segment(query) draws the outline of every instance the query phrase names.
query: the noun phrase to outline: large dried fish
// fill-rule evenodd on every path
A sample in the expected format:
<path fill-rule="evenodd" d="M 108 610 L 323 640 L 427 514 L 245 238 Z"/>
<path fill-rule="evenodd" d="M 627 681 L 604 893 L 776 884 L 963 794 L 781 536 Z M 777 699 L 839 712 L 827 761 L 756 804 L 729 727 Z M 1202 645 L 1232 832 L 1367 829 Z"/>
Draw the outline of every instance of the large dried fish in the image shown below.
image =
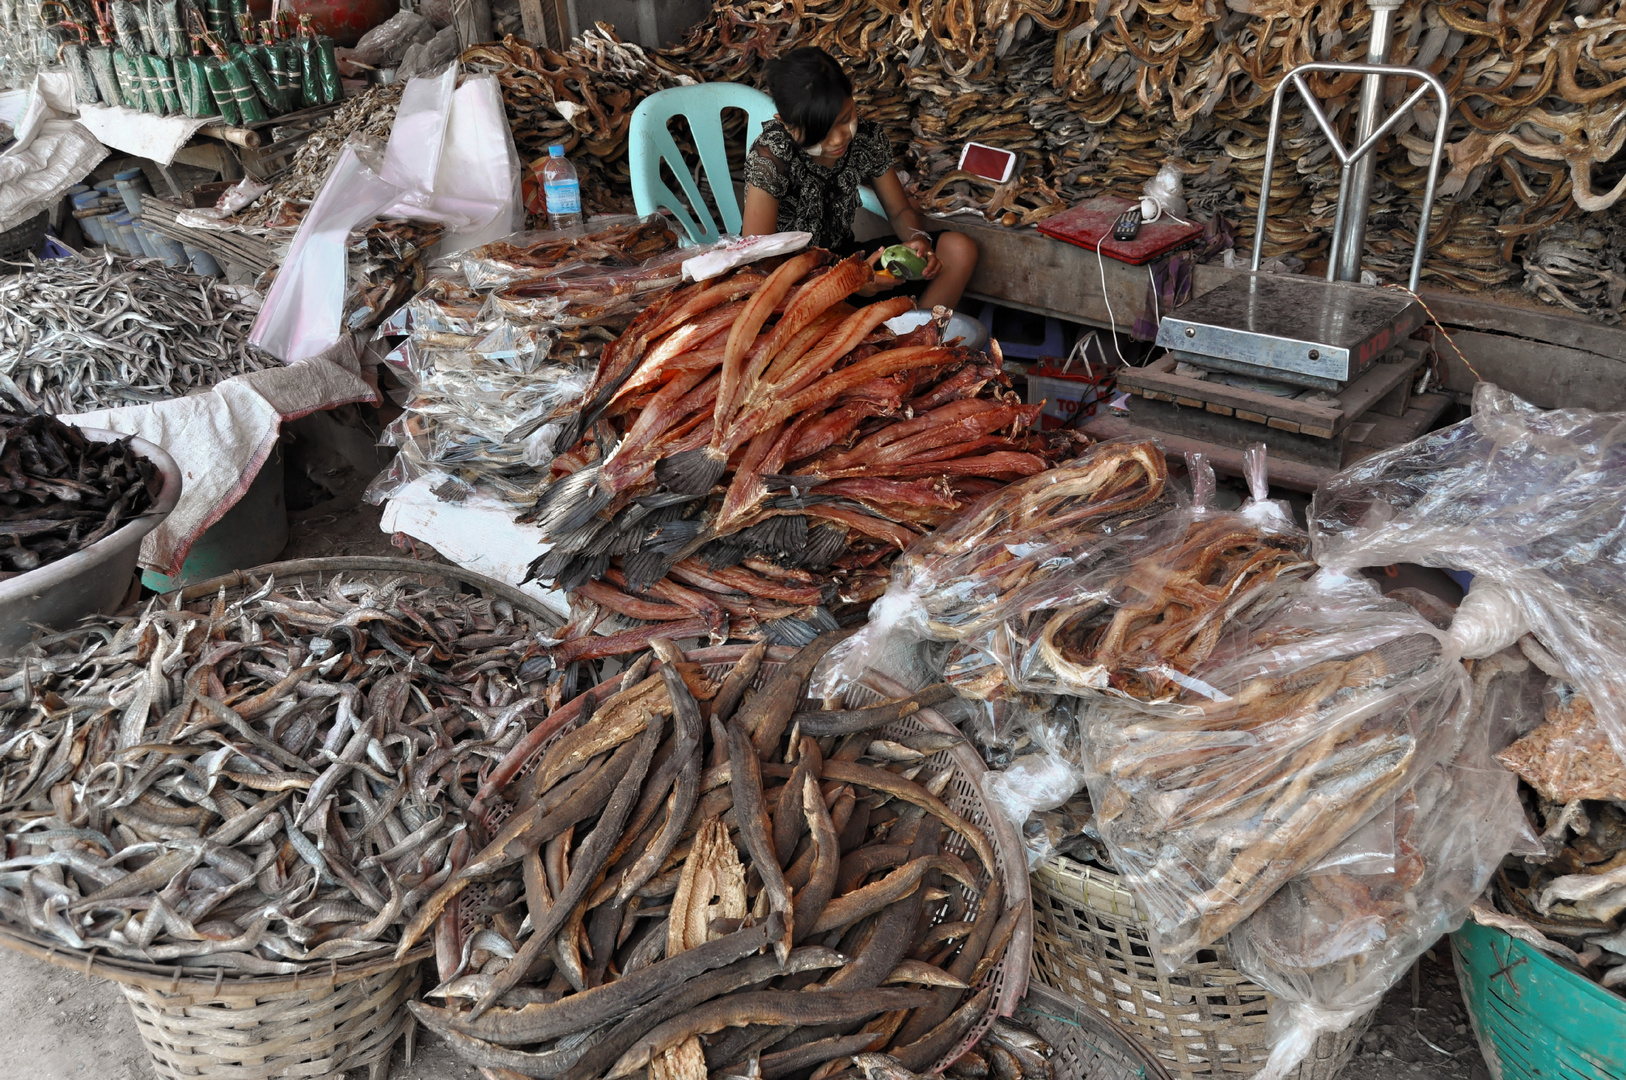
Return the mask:
<path fill-rule="evenodd" d="M 135 454 L 128 438 L 108 443 L 91 442 L 80 432 L 47 415 L 21 417 L 0 405 L 0 560 L 4 560 L 0 581 L 73 554 L 104 538 L 149 508 L 162 485 L 156 466 Z"/>

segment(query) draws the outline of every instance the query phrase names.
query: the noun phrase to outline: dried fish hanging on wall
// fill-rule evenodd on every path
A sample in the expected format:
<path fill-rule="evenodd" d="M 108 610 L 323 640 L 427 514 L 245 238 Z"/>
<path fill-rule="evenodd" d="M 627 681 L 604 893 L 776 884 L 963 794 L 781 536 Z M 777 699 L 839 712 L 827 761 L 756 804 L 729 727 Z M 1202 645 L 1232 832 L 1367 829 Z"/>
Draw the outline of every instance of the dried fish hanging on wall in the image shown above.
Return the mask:
<path fill-rule="evenodd" d="M 1165 159 L 1181 162 L 1194 210 L 1231 216 L 1242 244 L 1251 242 L 1271 93 L 1287 69 L 1313 59 L 1362 60 L 1371 18 L 1365 4 L 1253 5 L 1251 13 L 1132 3 L 1047 3 L 859 5 L 847 0 L 811 0 L 795 5 L 749 0 L 718 4 L 678 47 L 647 55 L 597 30 L 564 53 L 516 61 L 513 41 L 480 58 L 514 67 L 505 77 L 516 135 L 534 153 L 560 138 L 580 140 L 585 190 L 605 208 L 625 206 L 624 122 L 641 95 L 691 78 L 762 83 L 765 60 L 803 43 L 824 46 L 847 66 L 863 114 L 882 124 L 927 209 L 974 212 L 1007 224 L 1030 223 L 1095 193 L 1135 194 Z M 1626 93 L 1616 41 L 1626 31 L 1618 7 L 1583 12 L 1584 0 L 1535 0 L 1489 21 L 1461 2 L 1411 4 L 1399 14 L 1394 61 L 1436 69 L 1454 92 L 1444 199 L 1437 204 L 1425 277 L 1465 290 L 1513 282 L 1533 237 L 1560 219 L 1607 209 L 1625 191 L 1608 162 L 1622 137 L 1611 117 Z M 1337 180 L 1334 157 L 1295 97 L 1288 99 L 1266 253 L 1312 259 L 1325 253 Z M 1368 238 L 1369 267 L 1392 277 L 1401 275 L 1417 232 L 1427 149 L 1437 118 L 1427 109 L 1382 146 Z M 1526 288 L 1604 318 L 1617 318 L 1615 291 L 1585 274 L 1572 286 L 1550 258 L 1537 259 Z M 972 138 L 1017 150 L 1025 157 L 1022 173 L 1004 188 L 954 170 L 959 146 Z M 1313 79 L 1341 131 L 1350 130 L 1357 79 Z M 516 113 L 516 90 L 538 90 L 563 107 Z M 589 102 L 571 68 L 617 88 Z M 1557 257 L 1574 259 L 1572 246 L 1557 234 Z"/>

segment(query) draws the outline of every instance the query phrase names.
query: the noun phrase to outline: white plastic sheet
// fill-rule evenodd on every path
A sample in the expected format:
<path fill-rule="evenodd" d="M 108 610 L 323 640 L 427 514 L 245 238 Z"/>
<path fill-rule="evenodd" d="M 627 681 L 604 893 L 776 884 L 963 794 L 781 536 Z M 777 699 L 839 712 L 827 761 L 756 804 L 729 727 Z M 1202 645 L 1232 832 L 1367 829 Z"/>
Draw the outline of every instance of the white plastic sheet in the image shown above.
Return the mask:
<path fill-rule="evenodd" d="M 380 172 L 381 179 L 402 191 L 398 199 L 409 206 L 428 207 L 432 201 L 455 90 L 458 66 L 453 64 L 436 77 L 423 76 L 409 80 L 404 88 Z"/>
<path fill-rule="evenodd" d="M 351 230 L 373 217 L 398 198 L 402 189 L 384 180 L 365 152 L 352 143 L 344 149 L 301 225 L 250 333 L 250 342 L 289 363 L 318 355 L 339 340 L 347 282 L 347 243 Z"/>
<path fill-rule="evenodd" d="M 458 251 L 488 243 L 524 228 L 520 163 L 503 106 L 500 87 L 494 74 L 468 76 L 452 98 L 450 119 L 435 180 L 430 212 L 441 214 L 452 229 L 440 242 L 441 251 Z"/>
<path fill-rule="evenodd" d="M 58 202 L 69 188 L 84 178 L 107 156 L 108 150 L 83 126 L 72 119 L 77 109 L 70 77 L 64 71 L 38 74 L 31 89 L 0 93 L 0 119 L 12 126 L 15 141 L 0 154 L 0 231 L 7 230 L 33 217 Z"/>

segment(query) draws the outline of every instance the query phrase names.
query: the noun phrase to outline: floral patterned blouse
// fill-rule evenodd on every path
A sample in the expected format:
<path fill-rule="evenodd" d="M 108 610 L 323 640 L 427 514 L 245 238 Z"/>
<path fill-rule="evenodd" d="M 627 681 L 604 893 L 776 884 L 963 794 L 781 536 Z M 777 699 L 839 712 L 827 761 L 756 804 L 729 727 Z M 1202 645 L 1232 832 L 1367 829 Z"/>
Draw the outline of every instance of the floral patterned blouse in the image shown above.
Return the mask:
<path fill-rule="evenodd" d="M 859 202 L 858 185 L 887 173 L 894 165 L 890 144 L 880 126 L 874 121 L 861 120 L 845 154 L 834 167 L 826 167 L 809 156 L 795 141 L 778 119 L 768 121 L 746 157 L 746 183 L 779 199 L 777 225 L 778 231 L 804 231 L 812 234 L 812 246 L 836 249 L 853 244 L 852 221 Z"/>

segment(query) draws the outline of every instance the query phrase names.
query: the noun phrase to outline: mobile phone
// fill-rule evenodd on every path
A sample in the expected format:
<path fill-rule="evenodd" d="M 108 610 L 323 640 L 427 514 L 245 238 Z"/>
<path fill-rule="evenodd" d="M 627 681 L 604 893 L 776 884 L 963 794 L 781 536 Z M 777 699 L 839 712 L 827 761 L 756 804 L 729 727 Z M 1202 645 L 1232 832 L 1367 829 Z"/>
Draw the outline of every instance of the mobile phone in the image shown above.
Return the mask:
<path fill-rule="evenodd" d="M 1009 180 L 1015 168 L 1017 156 L 1014 152 L 997 148 L 974 142 L 967 142 L 963 148 L 959 161 L 959 169 L 998 183 L 1003 183 Z"/>

